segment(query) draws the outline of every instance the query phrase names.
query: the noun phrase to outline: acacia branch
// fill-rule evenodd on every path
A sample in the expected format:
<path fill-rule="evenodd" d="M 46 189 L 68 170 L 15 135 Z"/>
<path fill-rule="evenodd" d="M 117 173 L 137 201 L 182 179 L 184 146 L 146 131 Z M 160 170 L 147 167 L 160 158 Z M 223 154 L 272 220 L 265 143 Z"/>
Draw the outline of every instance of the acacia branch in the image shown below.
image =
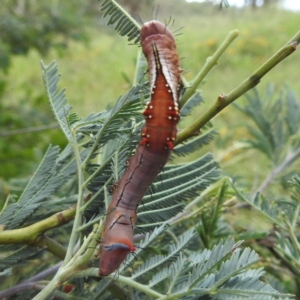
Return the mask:
<path fill-rule="evenodd" d="M 18 229 L 0 231 L 0 244 L 22 244 L 30 246 L 37 247 L 46 248 L 50 252 L 63 260 L 65 256 L 65 249 L 58 243 L 45 235 L 44 234 L 46 231 L 63 225 L 69 222 L 74 218 L 76 211 L 76 205 L 74 205 L 60 212 L 56 213 L 49 217 L 41 221 L 26 227 Z M 89 201 L 91 197 L 90 193 L 85 196 L 84 201 L 85 202 Z"/>
<path fill-rule="evenodd" d="M 43 234 L 48 230 L 60 226 L 68 222 L 73 219 L 76 211 L 76 205 L 61 212 L 55 214 L 41 221 L 31 225 L 23 228 L 4 231 L 0 231 L 0 244 L 24 244 L 30 246 L 45 248 L 50 252 L 62 259 L 64 258 L 65 254 L 65 249 L 58 243 Z"/>
<path fill-rule="evenodd" d="M 193 81 L 191 86 L 187 89 L 185 93 L 182 97 L 180 101 L 180 105 L 183 106 L 188 100 L 196 91 L 198 87 L 202 82 L 215 65 L 217 65 L 219 59 L 233 41 L 238 37 L 239 32 L 238 30 L 234 30 L 232 31 L 231 31 L 223 42 L 213 55 L 207 59 L 205 64 Z"/>
<path fill-rule="evenodd" d="M 26 244 L 31 246 L 35 246 L 34 242 L 35 243 L 38 237 L 42 235 L 46 231 L 53 228 L 60 226 L 68 222 L 73 219 L 76 209 L 75 205 L 61 212 L 55 214 L 41 221 L 26 227 L 20 229 L 16 229 L 4 231 L 0 232 L 0 244 Z"/>
<path fill-rule="evenodd" d="M 235 100 L 258 84 L 263 76 L 269 72 L 274 67 L 297 49 L 297 46 L 300 42 L 300 31 L 292 38 L 292 42 L 284 46 L 279 50 L 269 59 L 250 76 L 245 80 L 237 87 L 228 94 L 222 94 L 218 97 L 216 102 L 203 114 L 194 122 L 190 125 L 181 131 L 177 136 L 176 145 L 191 137 L 198 134 L 199 130 L 216 115 Z"/>
<path fill-rule="evenodd" d="M 38 247 L 43 249 L 47 249 L 47 251 L 51 253 L 57 257 L 63 260 L 64 259 L 66 254 L 66 250 L 61 244 L 47 236 L 43 234 L 37 238 L 34 244 L 35 247 Z"/>

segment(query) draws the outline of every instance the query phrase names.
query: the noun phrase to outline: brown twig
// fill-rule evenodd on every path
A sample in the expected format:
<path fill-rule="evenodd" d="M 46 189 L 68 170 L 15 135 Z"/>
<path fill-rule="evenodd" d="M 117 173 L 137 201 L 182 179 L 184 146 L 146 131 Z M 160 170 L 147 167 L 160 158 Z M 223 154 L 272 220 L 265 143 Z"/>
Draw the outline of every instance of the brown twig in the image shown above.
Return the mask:
<path fill-rule="evenodd" d="M 35 132 L 52 129 L 55 129 L 59 127 L 60 126 L 56 123 L 54 123 L 52 124 L 39 126 L 33 127 L 31 127 L 19 129 L 8 131 L 1 131 L 0 133 L 0 137 L 4 137 L 21 134 Z"/>

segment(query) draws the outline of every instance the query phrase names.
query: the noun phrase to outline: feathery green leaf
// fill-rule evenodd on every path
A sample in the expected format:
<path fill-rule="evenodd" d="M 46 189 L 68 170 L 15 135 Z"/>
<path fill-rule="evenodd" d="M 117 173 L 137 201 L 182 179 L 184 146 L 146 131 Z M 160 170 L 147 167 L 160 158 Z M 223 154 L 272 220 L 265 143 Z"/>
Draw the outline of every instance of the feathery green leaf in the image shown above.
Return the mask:
<path fill-rule="evenodd" d="M 102 3 L 100 9 L 103 13 L 103 17 L 109 16 L 108 20 L 107 25 L 111 25 L 116 24 L 114 30 L 122 36 L 127 36 L 129 41 L 133 40 L 134 44 L 139 43 L 140 26 L 120 5 L 113 0 L 98 0 Z"/>
<path fill-rule="evenodd" d="M 16 228 L 26 221 L 31 215 L 44 201 L 48 200 L 52 193 L 60 187 L 64 183 L 62 174 L 57 173 L 57 161 L 59 154 L 59 148 L 57 147 L 50 146 L 35 173 L 20 197 L 18 202 L 9 204 L 1 213 L 0 218 L 0 224 L 5 225 L 6 230 Z"/>
<path fill-rule="evenodd" d="M 214 136 L 218 133 L 213 129 L 209 129 L 197 137 L 196 137 L 189 140 L 183 144 L 177 145 L 172 154 L 172 158 L 174 158 L 173 155 L 181 156 L 185 156 L 194 152 L 199 149 L 205 145 L 208 145 L 214 138 Z"/>
<path fill-rule="evenodd" d="M 68 119 L 72 106 L 67 103 L 67 100 L 65 94 L 65 88 L 57 92 L 57 84 L 59 80 L 60 76 L 58 73 L 58 67 L 57 63 L 53 60 L 48 66 L 44 65 L 43 61 L 41 61 L 42 75 L 46 92 L 47 97 L 52 111 L 62 130 L 66 137 L 67 137 L 68 141 L 72 141 L 72 134 L 70 130 L 70 125 L 69 120 L 71 123 L 78 119 L 78 116 L 72 115 L 71 119 Z"/>

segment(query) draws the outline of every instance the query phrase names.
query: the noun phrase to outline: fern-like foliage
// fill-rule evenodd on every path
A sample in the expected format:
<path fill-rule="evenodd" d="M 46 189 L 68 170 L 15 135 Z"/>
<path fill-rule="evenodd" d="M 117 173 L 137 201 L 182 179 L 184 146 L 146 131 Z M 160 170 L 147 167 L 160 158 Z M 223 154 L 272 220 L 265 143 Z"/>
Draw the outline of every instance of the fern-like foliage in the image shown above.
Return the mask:
<path fill-rule="evenodd" d="M 77 166 L 73 154 L 73 149 L 69 143 L 61 153 L 57 146 L 49 146 L 40 164 L 26 186 L 19 198 L 9 196 L 7 201 L 0 214 L 0 224 L 7 230 L 14 229 L 30 225 L 43 219 L 58 211 L 73 205 L 76 200 L 76 196 L 65 197 L 65 194 L 60 194 L 60 189 L 64 186 L 72 189 L 72 183 L 77 170 Z M 57 64 L 53 62 L 47 66 L 41 63 L 45 88 L 50 105 L 56 119 L 60 125 L 68 140 L 72 142 L 72 136 L 70 128 L 80 121 L 77 115 L 70 113 L 71 106 L 67 104 L 64 89 L 57 93 L 57 86 L 59 78 Z M 1 266 L 12 267 L 40 252 L 40 249 L 33 249 L 29 246 L 16 244 L 9 247 L 1 245 L 0 250 L 3 254 L 1 257 Z M 85 159 L 89 151 L 83 148 L 80 152 L 81 159 Z M 84 135 L 80 134 L 77 137 L 77 141 L 81 141 Z"/>
<path fill-rule="evenodd" d="M 132 133 L 136 129 L 134 128 L 141 126 L 142 117 L 140 112 L 142 108 L 140 99 L 141 93 L 145 93 L 145 85 L 136 85 L 118 99 L 112 108 L 101 113 L 96 116 L 93 115 L 84 119 L 76 124 L 78 131 L 88 136 L 92 136 L 92 139 L 84 145 L 88 148 L 93 147 L 93 152 L 103 147 L 109 140 L 119 139 L 127 140 L 127 135 Z M 110 151 L 113 152 L 115 148 Z"/>
<path fill-rule="evenodd" d="M 1 213 L 0 218 L 0 224 L 4 225 L 6 230 L 16 228 L 23 224 L 32 214 L 33 212 L 47 200 L 48 200 L 52 193 L 63 184 L 63 174 L 57 173 L 57 160 L 59 155 L 59 151 L 58 147 L 50 146 L 35 173 L 20 197 L 17 203 L 9 203 Z"/>
<path fill-rule="evenodd" d="M 74 204 L 75 197 L 67 198 L 59 195 L 59 191 L 63 185 L 67 185 L 71 181 L 76 171 L 76 165 L 73 156 L 71 147 L 66 147 L 60 154 L 57 146 L 49 146 L 40 164 L 25 188 L 19 199 L 9 197 L 0 214 L 0 224 L 7 230 L 14 229 L 32 224 L 58 211 L 66 208 Z M 28 259 L 41 251 L 41 249 L 31 247 L 26 245 L 0 245 L 0 251 L 2 254 L 0 261 L 0 266 L 4 268 L 17 265 Z"/>
<path fill-rule="evenodd" d="M 184 143 L 179 145 L 174 149 L 173 153 L 174 154 L 178 156 L 185 156 L 194 152 L 199 149 L 205 145 L 209 144 L 214 138 L 214 136 L 218 133 L 212 128 L 200 135 L 196 137 L 191 139 Z M 174 158 L 173 154 L 172 157 L 173 158 Z"/>
<path fill-rule="evenodd" d="M 293 216 L 292 210 L 296 209 L 292 203 L 287 201 L 278 200 L 280 201 L 274 201 L 276 200 L 271 201 L 264 196 L 258 193 L 253 197 L 246 195 L 239 190 L 233 183 L 232 186 L 237 196 L 241 201 L 245 201 L 247 203 L 252 207 L 261 213 L 270 221 L 278 226 L 282 228 L 284 223 L 284 218 L 288 218 Z"/>
<path fill-rule="evenodd" d="M 194 234 L 194 230 L 189 230 L 179 237 L 177 242 L 173 244 L 169 245 L 168 253 L 166 256 L 160 255 L 154 256 L 147 261 L 145 262 L 133 273 L 132 278 L 136 278 L 139 277 L 153 269 L 158 268 L 168 262 L 174 261 L 179 255 L 180 252 L 184 246 L 186 246 L 189 241 L 190 241 Z M 143 248 L 145 247 L 145 243 L 141 243 L 140 247 Z"/>
<path fill-rule="evenodd" d="M 228 186 L 224 181 L 215 200 L 214 205 L 210 205 L 208 209 L 203 212 L 200 217 L 201 222 L 196 228 L 198 234 L 201 240 L 205 247 L 211 247 L 215 242 L 217 240 L 221 237 L 227 236 L 232 234 L 227 223 L 224 220 L 222 214 L 223 207 L 227 192 Z M 252 239 L 254 237 L 251 235 Z"/>
<path fill-rule="evenodd" d="M 102 3 L 100 9 L 103 13 L 103 17 L 109 16 L 108 20 L 107 25 L 115 25 L 114 30 L 122 36 L 127 36 L 129 41 L 133 40 L 134 44 L 139 42 L 140 25 L 114 0 L 98 0 Z"/>
<path fill-rule="evenodd" d="M 295 138 L 299 131 L 300 121 L 299 113 L 300 111 L 299 102 L 294 93 L 287 89 L 286 91 L 281 93 L 275 101 L 271 101 L 274 97 L 274 92 L 271 85 L 267 85 L 264 98 L 262 98 L 256 89 L 246 94 L 246 99 L 247 103 L 244 107 L 234 104 L 239 110 L 252 119 L 255 123 L 257 128 L 251 126 L 247 126 L 252 138 L 244 141 L 249 145 L 250 148 L 256 148 L 267 156 L 276 167 L 285 160 L 288 152 L 290 157 L 293 152 L 295 153 L 294 158 L 289 160 L 291 162 L 296 159 L 300 155 L 299 151 L 300 143 L 298 138 Z"/>
<path fill-rule="evenodd" d="M 142 232 L 150 230 L 163 222 L 173 217 L 183 209 L 186 200 L 191 199 L 197 195 L 218 179 L 219 175 L 219 171 L 215 162 L 211 154 L 208 154 L 195 161 L 186 164 L 175 166 L 168 166 L 164 172 L 160 175 L 154 183 L 151 190 L 147 192 L 138 209 L 137 220 L 138 218 L 138 225 L 137 232 Z"/>
<path fill-rule="evenodd" d="M 298 201 L 300 192 L 300 182 L 299 177 L 295 177 L 290 183 L 292 184 L 293 194 L 291 198 L 287 200 L 283 199 L 275 200 L 272 201 L 262 195 L 257 194 L 256 196 L 252 198 L 244 194 L 234 185 L 232 186 L 237 196 L 241 201 L 245 201 L 253 208 L 264 216 L 269 221 L 276 226 L 274 230 L 274 234 L 272 238 L 272 243 L 267 244 L 269 249 L 276 252 L 277 254 L 290 270 L 300 276 L 300 245 L 297 231 L 296 230 L 296 225 L 300 216 L 300 206 Z"/>
<path fill-rule="evenodd" d="M 300 276 L 300 244 L 296 225 L 300 217 L 300 206 L 299 202 L 300 188 L 300 180 L 299 176 L 295 176 L 289 183 L 290 183 L 292 193 L 291 197 L 291 201 L 286 201 L 286 206 L 289 206 L 282 213 L 282 222 L 284 227 L 281 228 L 281 230 L 276 231 L 276 240 L 279 241 L 275 244 L 274 248 L 277 253 L 281 258 L 297 276 Z"/>
<path fill-rule="evenodd" d="M 1 245 L 0 249 L 1 253 L 0 264 L 0 270 L 1 272 L 13 266 L 16 266 L 22 264 L 22 261 L 25 261 L 29 259 L 34 259 L 34 257 L 38 254 L 43 251 L 42 249 L 25 246 L 7 245 Z"/>
<path fill-rule="evenodd" d="M 145 83 L 148 76 L 146 76 L 147 72 L 148 65 L 146 59 L 141 50 L 139 50 L 138 53 L 136 65 L 136 67 L 134 79 L 134 85 L 138 83 Z"/>
<path fill-rule="evenodd" d="M 198 105 L 204 101 L 202 97 L 199 92 L 197 92 L 191 97 L 190 97 L 188 101 L 181 107 L 180 111 L 180 115 L 184 117 L 185 116 L 189 115 L 194 108 Z"/>
<path fill-rule="evenodd" d="M 45 65 L 41 60 L 42 75 L 45 87 L 46 93 L 51 109 L 63 132 L 69 141 L 72 140 L 72 135 L 70 131 L 70 124 L 68 124 L 68 117 L 70 113 L 71 107 L 67 102 L 65 94 L 65 88 L 57 92 L 57 84 L 59 80 L 60 76 L 58 73 L 58 67 L 57 63 L 53 60 L 49 65 Z M 73 122 L 79 118 L 75 115 L 71 115 L 70 121 Z"/>
<path fill-rule="evenodd" d="M 149 289 L 157 288 L 163 300 L 165 296 L 169 299 L 260 299 L 292 299 L 293 295 L 283 294 L 278 292 L 268 284 L 260 279 L 264 274 L 262 268 L 258 269 L 250 269 L 250 267 L 256 264 L 259 260 L 259 255 L 249 248 L 241 249 L 241 241 L 235 244 L 230 237 L 225 240 L 222 240 L 210 250 L 205 248 L 202 252 L 181 251 L 188 248 L 188 244 L 194 236 L 193 230 L 189 230 L 179 237 L 178 241 L 170 246 L 165 245 L 164 248 L 170 247 L 166 255 L 159 255 L 153 256 L 136 269 L 130 279 L 132 281 L 139 279 L 139 287 L 137 287 L 137 296 L 139 300 L 145 297 L 144 293 L 151 293 Z M 151 243 L 153 243 L 151 236 L 147 235 L 141 245 L 151 238 Z M 158 269 L 150 278 L 146 275 Z M 157 233 L 161 234 L 161 228 L 154 235 L 157 239 Z"/>
<path fill-rule="evenodd" d="M 140 93 L 144 91 L 144 86 L 138 85 L 133 87 L 129 92 L 119 98 L 116 103 L 111 110 L 107 111 L 107 113 L 104 117 L 104 121 L 102 125 L 97 134 L 96 138 L 98 138 L 100 147 L 104 145 L 108 141 L 119 137 L 123 134 L 132 131 L 132 127 L 129 127 L 129 125 L 133 119 L 142 120 L 142 117 L 140 113 L 141 110 Z M 99 140 L 98 136 L 102 137 Z"/>

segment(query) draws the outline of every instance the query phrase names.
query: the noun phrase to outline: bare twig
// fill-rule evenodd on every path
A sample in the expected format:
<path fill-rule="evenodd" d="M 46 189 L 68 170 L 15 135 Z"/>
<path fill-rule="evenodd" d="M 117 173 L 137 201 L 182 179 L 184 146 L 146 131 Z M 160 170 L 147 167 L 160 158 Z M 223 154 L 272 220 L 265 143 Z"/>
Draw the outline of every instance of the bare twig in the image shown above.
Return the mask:
<path fill-rule="evenodd" d="M 35 132 L 52 129 L 55 129 L 59 127 L 59 126 L 57 123 L 53 123 L 53 124 L 39 126 L 33 127 L 31 127 L 19 129 L 3 132 L 5 131 L 1 131 L 0 133 L 0 137 L 4 137 L 21 134 Z"/>
<path fill-rule="evenodd" d="M 0 299 L 6 298 L 14 295 L 23 291 L 33 289 L 35 286 L 36 282 L 41 280 L 46 277 L 52 274 L 56 273 L 62 262 L 60 262 L 55 265 L 35 275 L 19 284 L 16 285 L 8 289 L 4 290 L 0 292 Z"/>
<path fill-rule="evenodd" d="M 280 164 L 274 169 L 272 171 L 262 183 L 258 189 L 257 188 L 257 192 L 262 193 L 277 175 L 280 173 L 292 162 L 300 155 L 300 147 L 295 151 L 293 152 L 288 154 L 282 162 L 281 164 Z"/>
<path fill-rule="evenodd" d="M 239 33 L 238 30 L 232 30 L 228 35 L 224 41 L 216 51 L 211 57 L 207 58 L 206 62 L 204 66 L 200 71 L 193 81 L 191 86 L 189 87 L 183 96 L 180 101 L 180 105 L 183 106 L 191 96 L 195 93 L 197 88 L 212 69 L 215 65 L 217 65 L 219 59 L 226 50 L 230 45 L 237 37 Z"/>
<path fill-rule="evenodd" d="M 176 144 L 180 143 L 189 138 L 193 136 L 208 122 L 216 115 L 235 100 L 252 88 L 256 86 L 260 81 L 262 77 L 268 73 L 274 67 L 297 49 L 297 46 L 300 42 L 300 30 L 292 39 L 293 42 L 286 45 L 279 50 L 250 76 L 245 80 L 237 87 L 228 94 L 222 94 L 218 97 L 216 102 L 203 114 L 193 123 L 180 132 L 177 137 Z"/>

